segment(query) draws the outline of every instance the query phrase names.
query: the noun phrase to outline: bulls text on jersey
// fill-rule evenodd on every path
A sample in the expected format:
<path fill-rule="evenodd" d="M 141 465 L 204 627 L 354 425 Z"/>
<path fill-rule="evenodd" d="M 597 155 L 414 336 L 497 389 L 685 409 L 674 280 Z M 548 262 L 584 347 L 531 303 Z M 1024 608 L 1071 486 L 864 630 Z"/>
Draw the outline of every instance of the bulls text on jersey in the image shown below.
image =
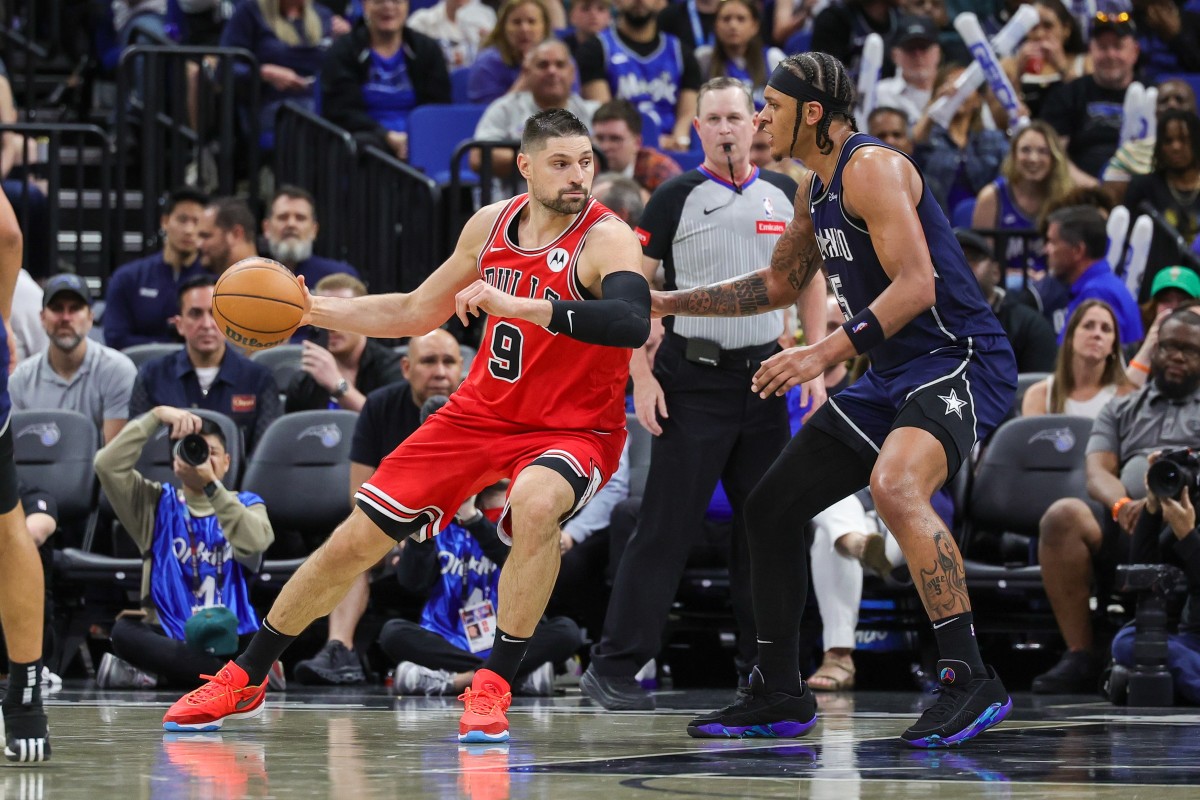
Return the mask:
<path fill-rule="evenodd" d="M 484 281 L 490 285 L 512 296 L 525 297 L 533 299 L 539 299 L 540 282 L 538 276 L 531 276 L 528 282 L 523 282 L 524 273 L 520 270 L 501 267 L 488 267 L 483 270 Z M 562 297 L 553 290 L 547 287 L 542 290 L 540 299 L 553 300 L 558 300 Z M 523 283 L 527 284 L 526 289 L 522 289 Z"/>

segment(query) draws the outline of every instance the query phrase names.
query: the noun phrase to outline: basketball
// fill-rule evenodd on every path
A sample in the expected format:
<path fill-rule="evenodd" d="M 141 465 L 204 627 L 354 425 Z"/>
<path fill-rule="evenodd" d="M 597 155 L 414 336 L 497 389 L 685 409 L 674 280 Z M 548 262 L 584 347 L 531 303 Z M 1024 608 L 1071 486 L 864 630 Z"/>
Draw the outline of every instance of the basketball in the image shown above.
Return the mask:
<path fill-rule="evenodd" d="M 304 295 L 296 276 L 282 264 L 263 257 L 251 257 L 236 263 L 221 276 L 215 285 L 213 300 L 213 316 L 223 335 L 235 345 L 251 350 L 266 349 L 287 341 L 299 326 L 304 309 Z"/>

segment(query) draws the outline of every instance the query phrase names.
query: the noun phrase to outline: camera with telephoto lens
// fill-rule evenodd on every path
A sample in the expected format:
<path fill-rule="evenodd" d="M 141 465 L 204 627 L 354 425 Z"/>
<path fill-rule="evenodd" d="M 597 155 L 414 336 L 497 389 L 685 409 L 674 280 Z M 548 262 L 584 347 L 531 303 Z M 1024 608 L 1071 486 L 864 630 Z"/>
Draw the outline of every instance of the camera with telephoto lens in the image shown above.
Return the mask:
<path fill-rule="evenodd" d="M 1194 502 L 1200 494 L 1200 456 L 1185 448 L 1164 452 L 1157 461 L 1149 467 L 1146 478 L 1148 490 L 1158 498 L 1178 498 L 1183 489 L 1187 488 Z"/>
<path fill-rule="evenodd" d="M 193 433 L 186 435 L 175 442 L 172 452 L 174 456 L 193 467 L 200 466 L 209 460 L 210 450 L 207 440 L 200 434 Z"/>

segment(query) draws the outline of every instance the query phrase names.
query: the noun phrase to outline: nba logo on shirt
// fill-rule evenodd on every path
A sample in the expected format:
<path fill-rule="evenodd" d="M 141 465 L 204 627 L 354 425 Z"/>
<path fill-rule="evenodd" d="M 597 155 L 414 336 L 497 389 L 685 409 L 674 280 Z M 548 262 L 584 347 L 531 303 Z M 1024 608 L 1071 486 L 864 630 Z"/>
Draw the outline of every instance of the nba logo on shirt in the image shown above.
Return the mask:
<path fill-rule="evenodd" d="M 769 197 L 763 197 L 763 204 L 765 215 L 768 220 L 773 218 L 773 205 Z"/>
<path fill-rule="evenodd" d="M 556 248 L 547 254 L 547 264 L 550 270 L 555 273 L 561 272 L 567 265 L 569 257 L 568 252 L 562 248 Z"/>

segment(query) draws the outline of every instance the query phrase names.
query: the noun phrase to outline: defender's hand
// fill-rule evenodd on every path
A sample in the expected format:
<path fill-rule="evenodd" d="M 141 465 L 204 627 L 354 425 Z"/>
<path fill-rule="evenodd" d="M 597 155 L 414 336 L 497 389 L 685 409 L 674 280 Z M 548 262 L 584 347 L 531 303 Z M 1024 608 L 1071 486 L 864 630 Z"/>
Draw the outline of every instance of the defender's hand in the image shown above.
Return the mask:
<path fill-rule="evenodd" d="M 494 316 L 526 319 L 523 313 L 527 310 L 522 300 L 499 290 L 482 280 L 477 280 L 459 292 L 455 297 L 456 315 L 464 325 L 469 324 L 469 316 L 479 317 L 482 312 Z"/>
<path fill-rule="evenodd" d="M 782 351 L 764 361 L 752 380 L 752 390 L 764 399 L 772 395 L 781 396 L 790 388 L 799 384 L 808 382 L 822 375 L 826 366 L 811 346 L 801 346 Z"/>

